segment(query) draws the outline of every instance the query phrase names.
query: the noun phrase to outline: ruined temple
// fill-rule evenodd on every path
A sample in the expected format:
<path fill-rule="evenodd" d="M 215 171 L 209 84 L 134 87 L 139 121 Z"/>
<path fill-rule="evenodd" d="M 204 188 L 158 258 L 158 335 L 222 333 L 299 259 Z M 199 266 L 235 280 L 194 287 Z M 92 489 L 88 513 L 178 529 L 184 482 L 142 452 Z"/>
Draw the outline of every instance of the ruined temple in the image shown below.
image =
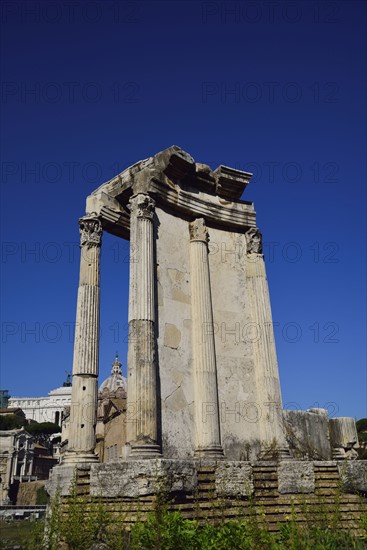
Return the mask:
<path fill-rule="evenodd" d="M 60 465 L 54 470 L 50 486 L 51 493 L 61 484 L 65 495 L 75 468 L 87 480 L 88 494 L 131 500 L 154 494 L 154 476 L 165 477 L 168 491 L 185 501 L 197 491 L 206 475 L 216 492 L 241 499 L 268 486 L 270 496 L 308 493 L 315 494 L 318 479 L 326 480 L 328 488 L 342 475 L 340 464 L 357 443 L 355 428 L 351 419 L 334 419 L 332 426 L 324 411 L 283 411 L 267 279 L 262 251 L 262 237 L 253 203 L 240 199 L 251 179 L 251 174 L 221 165 L 216 170 L 197 162 L 179 147 L 173 146 L 148 159 L 138 162 L 98 188 L 87 198 L 85 215 L 79 220 L 81 255 L 73 368 L 72 398 L 67 450 Z M 126 442 L 117 454 L 123 458 L 101 465 L 95 452 L 98 381 L 100 285 L 100 256 L 103 230 L 130 242 L 129 331 L 126 418 Z M 346 490 L 367 491 L 364 461 L 349 461 L 343 472 Z"/>

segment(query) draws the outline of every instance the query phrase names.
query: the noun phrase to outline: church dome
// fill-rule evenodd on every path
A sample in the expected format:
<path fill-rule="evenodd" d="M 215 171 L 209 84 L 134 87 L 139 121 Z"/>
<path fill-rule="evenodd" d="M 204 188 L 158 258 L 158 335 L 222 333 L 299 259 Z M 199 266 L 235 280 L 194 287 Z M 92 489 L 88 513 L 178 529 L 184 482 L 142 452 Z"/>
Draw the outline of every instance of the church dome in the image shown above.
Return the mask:
<path fill-rule="evenodd" d="M 118 358 L 118 354 L 117 354 L 114 362 L 112 365 L 111 375 L 106 379 L 102 383 L 99 388 L 99 393 L 107 396 L 118 393 L 122 393 L 126 395 L 127 387 L 127 382 L 126 378 L 122 375 L 121 364 Z"/>

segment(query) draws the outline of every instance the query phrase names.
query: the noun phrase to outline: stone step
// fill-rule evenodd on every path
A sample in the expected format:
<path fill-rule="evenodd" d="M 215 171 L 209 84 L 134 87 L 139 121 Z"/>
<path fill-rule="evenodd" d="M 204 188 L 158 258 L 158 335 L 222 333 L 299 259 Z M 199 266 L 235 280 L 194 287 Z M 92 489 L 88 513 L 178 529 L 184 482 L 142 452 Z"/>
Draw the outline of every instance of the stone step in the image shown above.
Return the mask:
<path fill-rule="evenodd" d="M 216 477 L 214 476 L 210 476 L 203 474 L 201 474 L 197 476 L 198 480 L 198 482 L 204 482 L 208 481 L 209 482 L 214 482 L 215 484 Z"/>
<path fill-rule="evenodd" d="M 90 470 L 86 469 L 77 469 L 77 475 L 78 477 L 85 476 L 90 476 Z"/>
<path fill-rule="evenodd" d="M 216 490 L 215 483 L 200 483 L 198 486 L 198 491 L 214 491 Z"/>
<path fill-rule="evenodd" d="M 340 479 L 340 477 L 337 473 L 325 472 L 319 473 L 321 472 L 315 472 L 315 479 L 332 479 L 336 480 Z"/>
<path fill-rule="evenodd" d="M 278 481 L 277 479 L 273 480 L 266 480 L 260 479 L 256 479 L 252 481 L 255 488 L 270 487 L 278 488 Z"/>
<path fill-rule="evenodd" d="M 76 493 L 77 496 L 87 496 L 89 495 L 89 491 L 85 491 L 77 490 Z"/>
<path fill-rule="evenodd" d="M 319 473 L 324 473 L 331 472 L 335 473 L 339 475 L 339 471 L 337 467 L 331 466 L 319 467 L 321 466 L 315 466 L 314 469 L 315 474 L 321 472 Z"/>
<path fill-rule="evenodd" d="M 332 495 L 336 496 L 337 494 L 337 489 L 329 488 L 331 489 L 323 488 L 316 488 L 315 492 L 317 496 L 323 496 Z"/>
<path fill-rule="evenodd" d="M 328 479 L 326 478 L 315 478 L 315 483 L 324 484 L 332 484 L 336 486 L 337 486 L 340 484 L 340 480 L 335 478 Z"/>
<path fill-rule="evenodd" d="M 254 480 L 269 479 L 274 478 L 272 479 L 277 479 L 278 477 L 277 473 L 275 472 L 268 472 L 266 473 L 253 473 L 253 478 Z"/>
<path fill-rule="evenodd" d="M 89 485 L 90 483 L 90 481 L 89 477 L 87 478 L 79 478 L 76 483 L 77 486 L 84 485 Z"/>
<path fill-rule="evenodd" d="M 246 518 L 256 516 L 262 516 L 265 512 L 266 521 L 271 522 L 284 521 L 285 516 L 291 516 L 292 512 L 292 507 L 280 509 L 273 507 L 269 508 L 258 507 L 254 509 L 238 507 L 226 507 L 214 506 L 209 503 L 200 503 L 200 506 L 194 507 L 190 506 L 180 507 L 183 516 L 192 518 L 199 517 L 216 517 L 229 519 L 232 518 Z M 320 521 L 320 513 L 315 509 L 305 513 L 300 509 L 295 509 L 294 520 L 298 523 Z M 125 514 L 125 519 L 132 520 L 133 517 L 143 520 L 153 508 L 142 508 L 127 510 L 116 510 L 116 513 L 121 512 Z M 349 518 L 345 517 L 341 522 L 348 523 L 352 522 L 356 524 L 356 518 L 365 511 L 365 507 L 360 509 L 346 510 L 340 509 L 343 514 L 354 514 Z M 325 519 L 333 520 L 336 517 L 334 512 L 331 508 L 330 511 L 324 513 Z"/>
<path fill-rule="evenodd" d="M 319 489 L 323 488 L 325 489 L 329 488 L 335 490 L 335 489 L 339 489 L 339 483 L 322 482 L 317 482 L 316 480 L 315 485 L 315 487 Z"/>
<path fill-rule="evenodd" d="M 269 491 L 264 490 L 262 491 L 260 491 L 255 494 L 255 500 L 257 504 L 258 500 L 259 499 L 275 499 L 279 496 L 278 495 L 277 491 L 271 490 L 273 491 L 267 490 Z"/>
<path fill-rule="evenodd" d="M 90 492 L 90 470 L 81 469 L 77 469 L 76 474 L 76 494 L 79 496 L 88 496 Z"/>
<path fill-rule="evenodd" d="M 295 507 L 310 506 L 319 506 L 318 500 L 309 498 L 305 495 L 299 495 L 298 500 L 292 499 Z M 261 498 L 256 500 L 256 504 L 262 505 L 263 503 L 270 506 L 273 504 L 281 507 L 285 506 L 291 507 L 290 503 L 285 501 L 284 495 L 280 495 L 278 498 L 273 501 L 267 499 L 263 502 Z M 360 506 L 367 510 L 366 503 L 356 496 L 356 498 L 350 498 L 346 499 L 342 498 L 340 501 L 340 506 Z M 333 494 L 328 498 L 323 499 L 323 504 L 333 506 L 335 509 L 335 498 Z"/>
<path fill-rule="evenodd" d="M 340 477 L 338 473 L 330 472 L 315 472 L 315 478 L 318 479 L 335 479 L 339 480 Z"/>

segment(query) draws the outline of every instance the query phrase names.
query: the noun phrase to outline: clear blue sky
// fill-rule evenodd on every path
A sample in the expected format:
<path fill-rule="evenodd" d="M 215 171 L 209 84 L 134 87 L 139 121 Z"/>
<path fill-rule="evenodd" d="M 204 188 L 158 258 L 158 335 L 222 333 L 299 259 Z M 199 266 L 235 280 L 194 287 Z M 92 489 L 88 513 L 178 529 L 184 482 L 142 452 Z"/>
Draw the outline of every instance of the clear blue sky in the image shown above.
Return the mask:
<path fill-rule="evenodd" d="M 259 227 L 263 231 L 284 405 L 294 407 L 325 406 L 338 415 L 366 416 L 365 320 L 366 300 L 365 288 L 366 98 L 366 3 L 357 1 L 337 2 L 191 2 L 34 1 L 2 3 L 2 259 L 2 335 L 1 386 L 15 396 L 39 396 L 60 385 L 72 367 L 72 327 L 75 317 L 79 264 L 77 219 L 84 214 L 85 198 L 95 188 L 127 166 L 176 143 L 196 159 L 213 167 L 224 164 L 255 173 L 243 197 L 255 203 Z M 126 371 L 128 266 L 127 243 L 107 235 L 103 238 L 100 376 L 106 378 L 117 349 Z"/>

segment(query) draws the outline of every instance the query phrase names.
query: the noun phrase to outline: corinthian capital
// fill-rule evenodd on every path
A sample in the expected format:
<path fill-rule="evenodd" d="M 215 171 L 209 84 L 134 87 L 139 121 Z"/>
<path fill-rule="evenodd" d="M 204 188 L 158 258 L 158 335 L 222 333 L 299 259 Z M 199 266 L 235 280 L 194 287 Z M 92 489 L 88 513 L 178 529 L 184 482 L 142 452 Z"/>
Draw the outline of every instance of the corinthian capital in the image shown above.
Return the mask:
<path fill-rule="evenodd" d="M 252 253 L 261 254 L 262 252 L 262 235 L 259 229 L 257 228 L 251 228 L 245 233 L 247 246 L 247 254 Z"/>
<path fill-rule="evenodd" d="M 96 217 L 92 217 L 86 216 L 79 219 L 80 241 L 81 246 L 87 245 L 87 247 L 100 246 L 101 242 L 102 234 L 102 228 L 101 221 Z"/>
<path fill-rule="evenodd" d="M 131 198 L 130 199 L 129 204 L 129 208 L 132 214 L 136 215 L 137 217 L 141 217 L 149 219 L 152 219 L 154 214 L 155 202 L 149 195 L 141 193 Z"/>
<path fill-rule="evenodd" d="M 197 218 L 197 219 L 190 223 L 189 226 L 190 237 L 190 241 L 202 241 L 207 243 L 208 241 L 208 231 L 205 222 L 204 218 Z"/>

